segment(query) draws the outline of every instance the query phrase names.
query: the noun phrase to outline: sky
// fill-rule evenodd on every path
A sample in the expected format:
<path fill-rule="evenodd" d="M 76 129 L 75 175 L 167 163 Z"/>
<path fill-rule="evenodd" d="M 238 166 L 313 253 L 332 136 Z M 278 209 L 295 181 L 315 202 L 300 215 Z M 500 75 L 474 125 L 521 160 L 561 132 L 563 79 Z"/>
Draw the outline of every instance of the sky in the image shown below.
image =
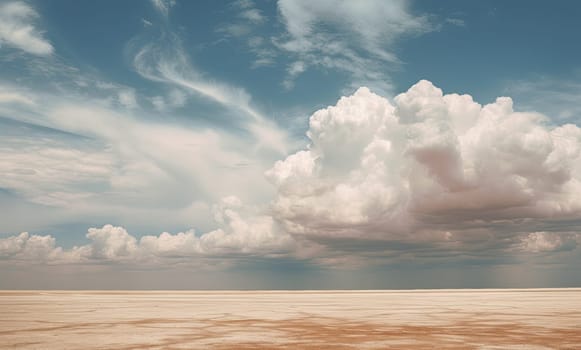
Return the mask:
<path fill-rule="evenodd" d="M 58 0 L 46 1 L 0 0 L 0 289 L 351 289 L 581 287 L 581 48 L 575 44 L 581 31 L 581 3 L 573 1 L 408 1 L 276 0 L 202 1 L 157 0 L 99 1 Z"/>

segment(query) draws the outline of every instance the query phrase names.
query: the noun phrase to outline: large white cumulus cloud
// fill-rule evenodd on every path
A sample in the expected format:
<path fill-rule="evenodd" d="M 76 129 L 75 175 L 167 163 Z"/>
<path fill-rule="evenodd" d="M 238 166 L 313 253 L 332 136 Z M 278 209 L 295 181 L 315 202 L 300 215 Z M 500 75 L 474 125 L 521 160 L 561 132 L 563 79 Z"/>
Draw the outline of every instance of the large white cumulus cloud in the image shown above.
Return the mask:
<path fill-rule="evenodd" d="M 463 230 L 486 229 L 493 223 L 551 219 L 579 216 L 581 208 L 581 130 L 575 125 L 551 126 L 548 119 L 540 114 L 515 112 L 510 97 L 500 97 L 493 103 L 483 106 L 477 103 L 469 95 L 445 94 L 430 82 L 424 80 L 411 87 L 408 91 L 395 97 L 394 104 L 362 87 L 351 96 L 341 98 L 337 105 L 320 110 L 311 115 L 308 147 L 275 164 L 266 174 L 279 191 L 274 203 L 275 215 L 289 232 L 310 237 L 349 237 L 383 239 L 400 238 L 404 239 L 425 238 L 428 231 L 434 233 L 432 238 L 447 240 Z"/>

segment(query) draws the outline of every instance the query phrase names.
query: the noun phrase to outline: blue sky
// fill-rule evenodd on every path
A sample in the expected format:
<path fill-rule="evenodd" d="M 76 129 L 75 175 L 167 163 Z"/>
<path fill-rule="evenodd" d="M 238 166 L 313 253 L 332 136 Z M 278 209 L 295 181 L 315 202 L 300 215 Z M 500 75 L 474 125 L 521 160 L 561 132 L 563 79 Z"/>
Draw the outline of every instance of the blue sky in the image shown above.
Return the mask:
<path fill-rule="evenodd" d="M 0 252 L 0 287 L 141 288 L 371 288 L 547 286 L 580 285 L 581 277 L 574 267 L 580 262 L 581 168 L 581 135 L 579 130 L 581 55 L 577 42 L 581 5 L 576 2 L 506 1 L 285 1 L 71 1 L 0 1 Z"/>

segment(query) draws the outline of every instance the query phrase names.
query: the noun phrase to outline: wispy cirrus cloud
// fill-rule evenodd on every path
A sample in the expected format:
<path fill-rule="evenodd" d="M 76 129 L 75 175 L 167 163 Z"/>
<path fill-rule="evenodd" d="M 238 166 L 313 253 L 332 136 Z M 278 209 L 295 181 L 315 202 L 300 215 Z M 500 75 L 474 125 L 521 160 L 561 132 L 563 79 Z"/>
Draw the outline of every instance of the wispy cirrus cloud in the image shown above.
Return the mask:
<path fill-rule="evenodd" d="M 238 14 L 236 21 L 218 27 L 218 32 L 245 42 L 248 49 L 256 58 L 252 67 L 272 66 L 278 63 L 287 66 L 281 84 L 286 90 L 294 89 L 295 80 L 309 69 L 338 72 L 347 78 L 350 89 L 364 85 L 383 93 L 389 94 L 393 92 L 389 74 L 400 67 L 401 63 L 396 54 L 395 45 L 403 38 L 420 35 L 437 29 L 438 25 L 431 23 L 427 16 L 412 14 L 410 1 L 362 1 L 358 2 L 340 1 L 293 1 L 279 0 L 277 4 L 277 18 L 265 18 L 251 1 L 233 7 Z M 282 23 L 282 32 L 276 24 L 271 26 L 271 34 L 266 37 L 259 27 L 270 21 L 270 23 Z"/>
<path fill-rule="evenodd" d="M 34 22 L 38 17 L 38 14 L 33 7 L 26 3 L 21 1 L 9 1 L 0 3 L 0 44 L 17 48 L 34 55 L 45 56 L 52 54 L 54 49 L 51 43 L 43 37 L 43 33 L 35 27 Z"/>
<path fill-rule="evenodd" d="M 564 122 L 569 121 L 576 122 L 581 114 L 581 107 L 578 102 L 581 97 L 581 85 L 578 78 L 581 77 L 581 71 L 576 71 L 571 74 L 569 78 L 559 78 L 551 76 L 536 76 L 526 80 L 507 82 L 505 88 L 505 92 L 513 96 L 519 102 L 523 109 L 528 109 L 541 112 L 560 122 Z"/>
<path fill-rule="evenodd" d="M 138 39 L 131 44 L 135 52 L 133 60 L 133 64 L 136 70 L 142 77 L 154 81 L 168 84 L 194 93 L 221 105 L 249 119 L 245 126 L 248 131 L 253 134 L 258 142 L 256 150 L 264 149 L 271 150 L 280 154 L 286 153 L 292 146 L 288 135 L 253 105 L 250 96 L 245 89 L 212 79 L 208 79 L 191 64 L 190 59 L 183 48 L 180 38 L 174 33 L 169 30 L 163 30 L 158 41 L 150 42 L 140 46 Z M 162 109 L 162 102 L 159 98 L 156 103 Z"/>
<path fill-rule="evenodd" d="M 152 4 L 159 13 L 166 18 L 167 18 L 169 14 L 172 7 L 176 4 L 175 0 L 151 0 Z"/>
<path fill-rule="evenodd" d="M 276 46 L 295 60 L 289 67 L 287 77 L 284 82 L 284 86 L 291 88 L 296 77 L 310 67 L 336 70 L 349 74 L 353 87 L 364 85 L 386 93 L 392 92 L 389 76 L 384 64 L 398 65 L 399 61 L 392 47 L 402 37 L 418 35 L 435 29 L 425 16 L 412 15 L 408 1 L 362 1 L 358 2 L 340 1 L 293 1 L 279 0 L 277 6 L 287 32 L 275 40 Z M 303 69 L 296 70 L 298 62 Z"/>
<path fill-rule="evenodd" d="M 266 16 L 261 9 L 259 9 L 254 1 L 234 1 L 229 8 L 229 12 L 233 14 L 231 20 L 226 23 L 221 23 L 215 30 L 223 37 L 217 42 L 226 42 L 233 38 L 242 41 L 249 52 L 253 54 L 255 58 L 250 66 L 254 69 L 262 67 L 272 66 L 276 66 L 276 60 L 279 55 L 278 51 L 272 42 L 272 38 L 268 35 L 261 31 L 268 27 L 266 26 L 275 23 L 273 19 Z"/>
<path fill-rule="evenodd" d="M 227 23 L 223 23 L 217 28 L 217 32 L 225 34 L 226 36 L 237 37 L 243 37 L 249 34 L 258 26 L 265 23 L 267 19 L 263 14 L 261 10 L 256 7 L 254 1 L 236 1 L 231 4 L 230 9 L 236 12 L 236 14 L 232 20 Z"/>
<path fill-rule="evenodd" d="M 10 87 L 6 87 L 0 86 L 0 104 L 12 104 L 14 103 L 19 104 L 30 105 L 34 104 L 34 101 L 26 91 L 22 89 L 18 89 Z"/>

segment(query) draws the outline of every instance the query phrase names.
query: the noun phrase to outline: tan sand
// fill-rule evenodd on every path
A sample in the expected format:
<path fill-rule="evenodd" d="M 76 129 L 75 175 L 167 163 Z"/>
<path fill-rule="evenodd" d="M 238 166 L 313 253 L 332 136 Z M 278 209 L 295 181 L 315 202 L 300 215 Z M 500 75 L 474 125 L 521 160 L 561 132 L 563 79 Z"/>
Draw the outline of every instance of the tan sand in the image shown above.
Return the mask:
<path fill-rule="evenodd" d="M 534 290 L 441 290 L 419 291 L 237 292 L 169 292 L 33 291 L 0 291 L 0 349 L 334 349 L 581 349 L 581 289 Z"/>

